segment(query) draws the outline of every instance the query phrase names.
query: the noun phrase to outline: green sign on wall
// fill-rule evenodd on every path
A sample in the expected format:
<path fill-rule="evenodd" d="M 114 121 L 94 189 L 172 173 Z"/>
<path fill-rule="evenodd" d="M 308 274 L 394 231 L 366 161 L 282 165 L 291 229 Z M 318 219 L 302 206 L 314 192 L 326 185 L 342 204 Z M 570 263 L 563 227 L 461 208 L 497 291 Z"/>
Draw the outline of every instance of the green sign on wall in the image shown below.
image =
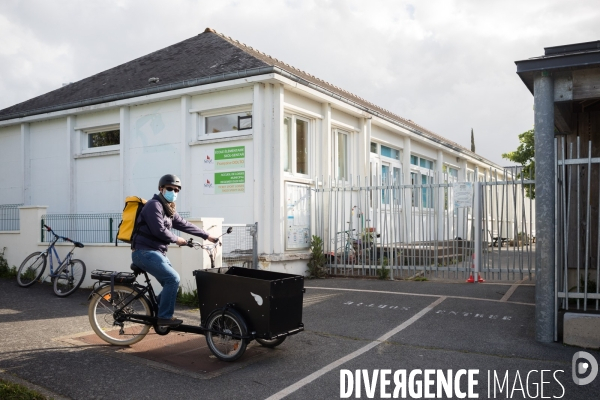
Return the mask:
<path fill-rule="evenodd" d="M 245 146 L 234 146 L 236 147 L 218 148 L 214 149 L 214 161 L 215 169 L 220 170 L 224 169 L 241 168 L 245 168 Z"/>

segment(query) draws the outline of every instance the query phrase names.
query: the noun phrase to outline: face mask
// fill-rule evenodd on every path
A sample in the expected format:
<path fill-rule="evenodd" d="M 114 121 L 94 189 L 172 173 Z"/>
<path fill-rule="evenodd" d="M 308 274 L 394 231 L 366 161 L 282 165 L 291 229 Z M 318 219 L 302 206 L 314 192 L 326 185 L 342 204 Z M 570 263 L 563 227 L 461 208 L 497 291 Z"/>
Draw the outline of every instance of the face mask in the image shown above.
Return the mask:
<path fill-rule="evenodd" d="M 176 191 L 169 191 L 165 190 L 165 191 L 163 194 L 164 198 L 169 202 L 175 202 L 177 197 L 177 193 L 174 192 Z"/>

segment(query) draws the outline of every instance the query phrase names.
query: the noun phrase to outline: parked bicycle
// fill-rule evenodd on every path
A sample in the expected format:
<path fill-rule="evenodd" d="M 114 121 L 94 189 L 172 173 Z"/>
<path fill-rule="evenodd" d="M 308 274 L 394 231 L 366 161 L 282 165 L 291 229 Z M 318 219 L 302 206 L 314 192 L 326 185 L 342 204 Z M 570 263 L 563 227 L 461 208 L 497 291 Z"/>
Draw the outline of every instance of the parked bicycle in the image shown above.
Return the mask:
<path fill-rule="evenodd" d="M 347 264 L 351 265 L 362 264 L 370 264 L 377 262 L 372 259 L 374 256 L 374 246 L 376 239 L 381 236 L 367 228 L 359 236 L 355 232 L 355 228 L 335 233 L 341 237 L 332 240 L 332 247 L 337 249 L 330 253 L 329 264 Z"/>
<path fill-rule="evenodd" d="M 91 275 L 97 282 L 89 300 L 88 317 L 93 330 L 103 340 L 112 345 L 132 345 L 143 339 L 152 327 L 158 335 L 167 335 L 171 330 L 205 335 L 209 349 L 219 360 L 234 361 L 243 355 L 249 342 L 255 340 L 265 347 L 275 347 L 281 344 L 287 336 L 301 332 L 304 328 L 301 322 L 303 287 L 303 277 L 294 275 L 234 267 L 215 268 L 215 258 L 220 242 L 205 245 L 190 239 L 187 246 L 206 250 L 211 260 L 211 269 L 193 271 L 196 278 L 201 316 L 200 326 L 182 324 L 174 327 L 161 326 L 157 324 L 158 302 L 148 274 L 135 265 L 131 265 L 132 273 L 95 270 Z M 140 274 L 144 279 L 144 284 L 135 281 Z M 270 323 L 271 317 L 277 317 L 277 323 Z M 264 308 L 256 309 L 264 304 Z"/>
<path fill-rule="evenodd" d="M 35 252 L 26 257 L 20 266 L 17 273 L 17 282 L 20 287 L 28 287 L 39 281 L 43 281 L 42 276 L 45 270 L 48 259 L 50 260 L 50 272 L 49 276 L 53 285 L 53 289 L 55 294 L 60 297 L 64 297 L 68 296 L 77 290 L 85 279 L 86 267 L 83 261 L 72 258 L 75 247 L 84 248 L 83 244 L 65 237 L 57 235 L 49 226 L 44 225 L 47 231 L 55 237 L 44 252 Z M 73 246 L 66 256 L 61 260 L 55 247 L 58 240 L 70 242 Z M 53 253 L 58 262 L 58 267 L 54 273 Z"/>

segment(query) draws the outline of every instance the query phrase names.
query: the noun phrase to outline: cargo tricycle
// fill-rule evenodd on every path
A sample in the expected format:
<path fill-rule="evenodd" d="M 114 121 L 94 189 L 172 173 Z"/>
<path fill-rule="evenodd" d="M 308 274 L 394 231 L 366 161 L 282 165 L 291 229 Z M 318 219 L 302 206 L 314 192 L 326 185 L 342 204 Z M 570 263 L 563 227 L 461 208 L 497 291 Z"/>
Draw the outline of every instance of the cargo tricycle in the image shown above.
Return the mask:
<path fill-rule="evenodd" d="M 190 239 L 187 246 L 205 249 L 210 255 L 212 268 L 194 271 L 199 303 L 200 325 L 157 326 L 158 302 L 148 274 L 135 265 L 131 265 L 132 273 L 98 270 L 92 271 L 91 278 L 97 280 L 90 296 L 88 315 L 93 330 L 103 340 L 114 345 L 131 345 L 142 340 L 152 327 L 157 334 L 166 336 L 170 331 L 185 332 L 205 335 L 208 347 L 217 358 L 224 361 L 235 361 L 243 355 L 248 344 L 254 340 L 265 347 L 277 347 L 288 337 L 304 330 L 302 319 L 302 305 L 304 289 L 304 280 L 303 276 L 239 267 L 227 267 L 215 268 L 215 255 L 220 243 L 202 244 Z M 144 283 L 137 282 L 137 276 L 143 276 Z"/>

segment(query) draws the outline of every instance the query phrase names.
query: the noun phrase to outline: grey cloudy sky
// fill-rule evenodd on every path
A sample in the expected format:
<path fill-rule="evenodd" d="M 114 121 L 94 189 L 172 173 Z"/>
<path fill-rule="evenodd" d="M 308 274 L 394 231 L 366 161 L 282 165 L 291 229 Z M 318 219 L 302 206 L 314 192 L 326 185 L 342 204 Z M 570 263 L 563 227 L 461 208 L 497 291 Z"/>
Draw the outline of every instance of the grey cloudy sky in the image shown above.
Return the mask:
<path fill-rule="evenodd" d="M 542 55 L 545 47 L 600 39 L 600 5 L 598 0 L 429 0 L 425 1 L 347 0 L 247 0 L 243 1 L 185 0 L 85 0 L 1 0 L 0 8 L 0 110 L 57 88 L 64 82 L 73 82 L 196 35 L 209 27 L 341 87 L 469 148 L 471 127 L 475 132 L 477 152 L 492 161 L 506 165 L 500 154 L 515 149 L 518 144 L 517 134 L 533 127 L 533 98 L 515 73 L 514 61 Z"/>

